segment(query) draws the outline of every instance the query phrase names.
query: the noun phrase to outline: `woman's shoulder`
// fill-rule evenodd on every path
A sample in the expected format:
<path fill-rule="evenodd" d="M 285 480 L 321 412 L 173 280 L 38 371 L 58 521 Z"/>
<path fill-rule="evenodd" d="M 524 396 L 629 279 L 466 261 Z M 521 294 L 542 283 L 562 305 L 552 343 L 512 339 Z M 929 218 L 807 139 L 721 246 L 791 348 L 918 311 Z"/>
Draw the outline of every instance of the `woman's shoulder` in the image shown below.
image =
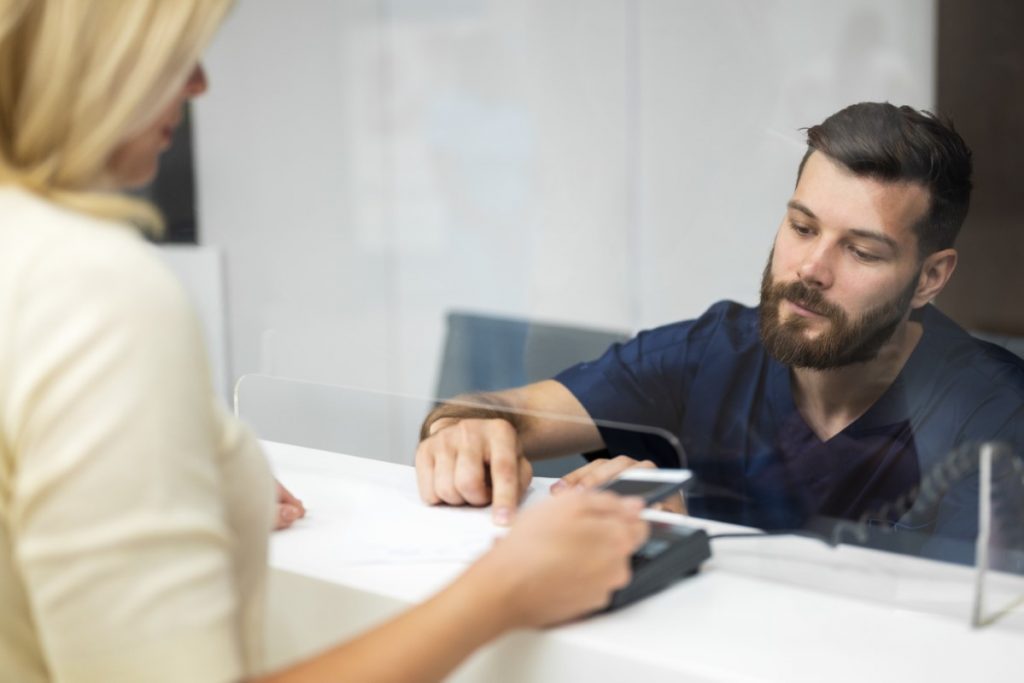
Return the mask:
<path fill-rule="evenodd" d="M 155 247 L 144 240 L 138 230 L 131 225 L 78 212 L 19 189 L 7 187 L 0 189 L 0 262 L 4 262 L 9 288 L 26 292 L 38 292 L 39 288 L 73 294 L 91 295 L 104 292 L 109 294 L 112 302 L 125 302 L 133 299 L 162 300 L 167 304 L 183 304 L 184 296 L 178 281 L 158 256 Z"/>
<path fill-rule="evenodd" d="M 6 248 L 17 249 L 24 255 L 44 249 L 53 257 L 61 257 L 73 262 L 90 263 L 95 259 L 100 259 L 112 267 L 126 258 L 128 267 L 137 259 L 146 260 L 144 242 L 138 230 L 129 224 L 80 212 L 17 187 L 1 186 L 0 191 L 0 236 Z"/>

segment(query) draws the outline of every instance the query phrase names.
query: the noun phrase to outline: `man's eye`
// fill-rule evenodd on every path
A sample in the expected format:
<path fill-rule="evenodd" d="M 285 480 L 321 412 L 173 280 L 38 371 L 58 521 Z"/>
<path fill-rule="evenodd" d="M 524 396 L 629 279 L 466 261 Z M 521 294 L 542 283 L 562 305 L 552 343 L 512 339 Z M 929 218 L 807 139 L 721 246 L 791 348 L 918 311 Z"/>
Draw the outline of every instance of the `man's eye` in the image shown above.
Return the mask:
<path fill-rule="evenodd" d="M 854 247 L 849 248 L 856 258 L 864 262 L 869 262 L 867 263 L 876 262 L 882 260 L 880 256 L 859 249 Z"/>

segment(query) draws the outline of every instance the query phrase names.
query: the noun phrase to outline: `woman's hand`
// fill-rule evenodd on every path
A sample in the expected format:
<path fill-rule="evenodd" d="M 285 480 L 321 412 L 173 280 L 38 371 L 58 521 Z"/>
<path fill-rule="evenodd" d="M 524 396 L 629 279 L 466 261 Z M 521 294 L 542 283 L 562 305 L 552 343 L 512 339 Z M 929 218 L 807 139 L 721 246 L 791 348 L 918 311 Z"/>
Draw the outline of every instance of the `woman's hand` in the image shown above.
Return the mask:
<path fill-rule="evenodd" d="M 598 610 L 607 605 L 613 591 L 626 586 L 631 577 L 630 556 L 647 539 L 649 528 L 639 515 L 644 503 L 641 499 L 604 492 L 571 491 L 523 511 L 508 535 L 497 542 L 495 546 L 471 571 L 494 573 L 487 585 L 506 593 L 502 608 L 512 627 L 537 627 L 555 624 Z"/>
<path fill-rule="evenodd" d="M 280 530 L 290 527 L 293 522 L 305 516 L 305 509 L 301 501 L 298 499 L 279 482 L 275 480 L 276 489 L 277 511 L 275 522 L 275 530 Z"/>

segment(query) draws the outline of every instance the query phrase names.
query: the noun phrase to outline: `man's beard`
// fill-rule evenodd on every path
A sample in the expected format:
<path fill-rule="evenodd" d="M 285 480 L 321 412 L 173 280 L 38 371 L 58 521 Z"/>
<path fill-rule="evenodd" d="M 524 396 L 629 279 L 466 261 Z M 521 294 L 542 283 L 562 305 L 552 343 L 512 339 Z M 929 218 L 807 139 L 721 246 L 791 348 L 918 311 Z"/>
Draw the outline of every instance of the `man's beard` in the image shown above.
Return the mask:
<path fill-rule="evenodd" d="M 773 251 L 769 258 L 762 277 L 759 323 L 761 340 L 770 355 L 785 366 L 823 370 L 837 368 L 874 359 L 884 345 L 893 335 L 910 306 L 919 280 L 920 270 L 897 297 L 869 310 L 854 323 L 842 308 L 827 301 L 819 289 L 809 287 L 801 282 L 775 283 L 771 273 Z M 814 340 L 805 339 L 804 333 L 809 322 L 800 316 L 791 315 L 784 321 L 780 321 L 780 303 L 784 298 L 828 319 L 830 326 Z"/>

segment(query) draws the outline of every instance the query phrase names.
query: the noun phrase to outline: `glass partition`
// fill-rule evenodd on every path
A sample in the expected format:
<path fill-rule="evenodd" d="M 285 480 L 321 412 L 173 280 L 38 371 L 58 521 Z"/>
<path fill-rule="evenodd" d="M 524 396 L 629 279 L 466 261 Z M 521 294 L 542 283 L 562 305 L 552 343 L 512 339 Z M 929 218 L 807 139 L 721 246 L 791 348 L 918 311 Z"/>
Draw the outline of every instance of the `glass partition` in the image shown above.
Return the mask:
<path fill-rule="evenodd" d="M 1024 311 L 1015 296 L 1024 281 L 1019 168 L 1021 43 L 1015 33 L 1024 4 L 915 1 L 755 2 L 455 3 L 424 0 L 352 17 L 324 8 L 291 39 L 341 48 L 342 59 L 310 60 L 302 49 L 265 56 L 274 68 L 302 75 L 309 93 L 336 82 L 335 96 L 318 99 L 301 128 L 267 136 L 268 122 L 291 120 L 288 98 L 257 109 L 270 119 L 237 116 L 249 103 L 216 98 L 198 112 L 219 152 L 200 154 L 206 179 L 238 177 L 239 182 L 208 189 L 210 241 L 226 244 L 231 260 L 232 364 L 279 374 L 351 382 L 420 398 L 496 390 L 558 376 L 598 425 L 616 422 L 666 430 L 681 447 L 656 445 L 634 430 L 601 428 L 606 451 L 691 468 L 699 479 L 687 496 L 691 515 L 781 538 L 718 540 L 714 563 L 798 583 L 817 582 L 824 557 L 865 596 L 971 617 L 977 565 L 987 567 L 978 586 L 1017 572 L 1014 530 L 1024 526 L 1006 475 L 1024 456 L 1024 363 Z M 254 378 L 245 412 L 271 437 L 411 464 L 420 420 L 434 401 L 368 393 L 322 416 L 298 397 L 262 416 Z M 798 359 L 767 347 L 759 326 L 766 311 L 785 326 L 857 334 L 829 335 L 851 382 L 809 398 L 793 388 Z M 864 104 L 889 102 L 950 117 L 974 158 L 970 209 L 955 243 L 948 230 L 963 219 L 967 173 L 950 130 L 933 139 L 935 121 Z M 264 163 L 238 168 L 253 148 L 282 160 L 307 147 L 295 134 L 308 135 L 331 153 L 305 156 L 305 173 L 276 175 L 268 192 Z M 226 83 L 256 70 L 242 30 L 223 35 L 214 66 Z M 895 339 L 874 367 L 852 350 L 888 331 Z M 968 578 L 922 588 L 936 558 Z M 916 296 L 908 289 L 937 263 L 945 284 Z M 807 403 L 834 403 L 858 395 L 836 415 L 810 415 Z M 1003 600 L 990 591 L 976 621 L 1012 602 L 1013 588 Z M 1012 454 L 992 457 L 990 478 L 978 470 L 984 443 Z M 538 462 L 535 471 L 552 474 L 585 461 L 573 454 L 569 463 Z M 238 8 L 273 30 L 277 10 Z M 918 186 L 942 177 L 930 199 L 923 203 Z M 858 202 L 880 189 L 894 202 Z M 807 157 L 810 130 L 820 126 L 814 154 Z M 587 369 L 559 374 L 582 360 Z"/>
<path fill-rule="evenodd" d="M 705 565 L 712 570 L 741 574 L 914 610 L 944 615 L 980 626 L 993 623 L 1014 612 L 1024 594 L 1024 538 L 1020 521 L 1024 502 L 1024 472 L 1018 452 L 1008 443 L 984 442 L 964 447 L 942 458 L 911 487 L 849 519 L 810 515 L 803 519 L 792 516 L 807 492 L 783 481 L 774 492 L 740 485 L 742 478 L 730 481 L 728 467 L 708 467 L 706 455 L 697 456 L 669 431 L 645 425 L 506 408 L 485 395 L 443 400 L 298 381 L 250 374 L 239 381 L 235 394 L 235 410 L 264 440 L 412 466 L 424 417 L 440 406 L 454 414 L 479 413 L 486 417 L 541 421 L 549 434 L 563 434 L 563 450 L 595 426 L 608 450 L 587 455 L 591 459 L 622 455 L 690 468 L 696 475 L 684 496 L 690 517 L 667 511 L 650 511 L 650 520 L 704 528 L 711 537 L 712 556 Z M 945 536 L 934 529 L 942 515 L 953 515 L 962 536 Z M 529 498 L 544 497 L 555 479 L 534 476 Z M 954 495 L 957 508 L 942 507 Z M 719 460 L 728 464 L 728 453 L 718 453 Z M 415 488 L 415 476 L 409 474 L 410 487 Z"/>
<path fill-rule="evenodd" d="M 1004 442 L 989 442 L 978 447 L 979 493 L 979 512 L 976 551 L 976 581 L 971 624 L 978 627 L 990 624 L 1020 608 L 1024 601 L 1024 586 L 1019 578 L 1024 575 L 1024 480 L 1024 468 L 1019 450 Z"/>
<path fill-rule="evenodd" d="M 260 439 L 408 465 L 412 464 L 418 438 L 419 426 L 431 406 L 431 401 L 370 390 L 286 379 L 267 375 L 251 374 L 239 378 L 234 390 L 234 413 L 247 423 Z"/>
<path fill-rule="evenodd" d="M 424 418 L 437 409 L 485 419 L 504 419 L 517 423 L 526 420 L 539 420 L 551 431 L 566 435 L 564 443 L 583 442 L 594 438 L 594 424 L 585 417 L 505 408 L 470 397 L 445 400 L 401 395 L 259 375 L 246 375 L 237 382 L 234 394 L 235 413 L 262 439 L 273 465 L 288 471 L 283 481 L 297 496 L 332 484 L 338 489 L 319 498 L 332 500 L 330 514 L 356 515 L 357 519 L 317 521 L 313 524 L 333 524 L 344 531 L 349 547 L 330 550 L 326 562 L 341 562 L 347 566 L 397 562 L 470 562 L 486 549 L 497 531 L 480 522 L 479 516 L 456 514 L 446 505 L 425 507 L 412 468 Z M 665 430 L 609 421 L 600 427 L 621 431 L 680 462 L 685 460 L 677 439 Z M 525 467 L 516 483 L 523 506 L 548 496 L 556 478 L 530 475 Z M 652 538 L 646 552 L 649 559 L 666 551 L 680 515 L 655 523 L 669 538 Z M 675 578 L 690 573 L 688 566 L 670 564 L 659 567 L 654 579 Z M 667 508 L 682 510 L 682 496 L 673 489 L 665 499 Z M 497 486 L 488 469 L 483 468 L 481 482 L 488 493 Z M 353 477 L 332 478 L 332 462 L 343 465 Z M 445 524 L 444 542 L 432 543 L 439 537 L 429 529 L 435 524 Z M 372 466 L 352 465 L 352 461 L 380 461 Z M 485 501 L 472 500 L 465 508 L 481 507 Z M 676 472 L 683 484 L 688 473 L 678 468 Z M 480 451 L 490 460 L 494 455 L 486 446 Z M 279 566 L 288 566 L 288 559 L 277 557 Z M 697 563 L 704 558 L 698 551 L 691 562 Z M 661 481 L 652 487 L 664 491 Z"/>
<path fill-rule="evenodd" d="M 587 417 L 516 409 L 495 404 L 472 395 L 442 399 L 418 397 L 344 386 L 324 384 L 250 373 L 240 378 L 234 389 L 234 413 L 253 429 L 261 439 L 403 464 L 412 465 L 423 422 L 428 413 L 441 405 L 470 411 L 481 410 L 496 416 L 536 418 L 563 425 L 565 429 L 596 424 Z M 656 453 L 676 467 L 684 467 L 686 457 L 676 436 L 660 428 L 609 420 L 599 420 L 597 426 L 643 445 L 635 452 Z"/>

